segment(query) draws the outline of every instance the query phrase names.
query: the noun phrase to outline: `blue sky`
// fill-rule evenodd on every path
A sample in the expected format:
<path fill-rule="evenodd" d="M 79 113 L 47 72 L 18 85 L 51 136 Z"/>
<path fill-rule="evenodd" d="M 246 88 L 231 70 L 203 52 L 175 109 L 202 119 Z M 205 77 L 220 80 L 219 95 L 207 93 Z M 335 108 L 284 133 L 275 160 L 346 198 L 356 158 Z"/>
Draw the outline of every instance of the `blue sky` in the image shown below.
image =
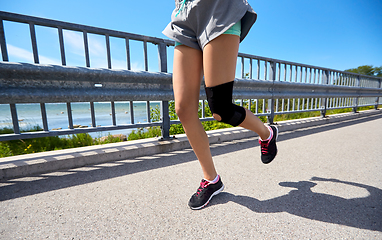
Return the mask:
<path fill-rule="evenodd" d="M 240 52 L 312 65 L 342 70 L 365 65 L 382 66 L 382 0 L 288 0 L 279 0 L 269 1 L 249 0 L 250 4 L 258 14 L 258 19 L 251 31 L 240 47 Z M 103 1 L 97 0 L 68 0 L 64 1 L 46 0 L 0 0 L 0 10 L 22 14 L 93 26 L 157 37 L 166 38 L 161 32 L 170 20 L 170 15 L 174 7 L 174 0 L 162 1 L 146 0 L 142 1 L 120 0 Z M 29 32 L 28 25 L 5 23 L 5 32 L 11 61 L 32 61 Z M 41 63 L 60 63 L 60 59 L 58 50 L 58 43 L 56 33 L 51 29 L 37 28 L 37 36 Z M 64 33 L 68 61 L 68 65 L 80 65 L 84 63 L 82 52 L 82 41 L 79 34 L 68 32 Z M 89 36 L 92 67 L 106 67 L 105 49 L 102 38 L 98 36 Z M 123 42 L 113 39 L 112 46 L 113 68 L 126 65 L 123 58 Z M 140 51 L 141 44 L 132 45 L 133 69 L 143 69 L 143 63 Z M 157 68 L 155 46 L 150 46 L 149 51 L 153 53 L 149 56 L 151 70 L 156 72 Z"/>

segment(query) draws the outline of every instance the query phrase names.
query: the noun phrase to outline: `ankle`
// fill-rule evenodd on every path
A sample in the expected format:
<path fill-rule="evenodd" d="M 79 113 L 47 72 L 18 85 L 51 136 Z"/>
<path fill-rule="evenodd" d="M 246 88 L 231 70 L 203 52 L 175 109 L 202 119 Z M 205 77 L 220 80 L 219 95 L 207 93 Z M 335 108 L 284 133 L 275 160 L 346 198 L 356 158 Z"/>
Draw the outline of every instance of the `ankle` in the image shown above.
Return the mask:
<path fill-rule="evenodd" d="M 259 136 L 261 141 L 267 141 L 271 139 L 273 134 L 273 133 L 272 129 L 268 126 L 265 126 L 267 130 L 265 134 Z"/>
<path fill-rule="evenodd" d="M 219 175 L 217 174 L 213 175 L 204 176 L 204 179 L 207 180 L 207 181 L 213 183 L 211 182 L 215 182 L 216 178 L 218 180 L 219 179 Z"/>
<path fill-rule="evenodd" d="M 207 181 L 211 183 L 212 184 L 214 184 L 218 182 L 220 177 L 218 174 L 213 180 L 204 179 Z"/>

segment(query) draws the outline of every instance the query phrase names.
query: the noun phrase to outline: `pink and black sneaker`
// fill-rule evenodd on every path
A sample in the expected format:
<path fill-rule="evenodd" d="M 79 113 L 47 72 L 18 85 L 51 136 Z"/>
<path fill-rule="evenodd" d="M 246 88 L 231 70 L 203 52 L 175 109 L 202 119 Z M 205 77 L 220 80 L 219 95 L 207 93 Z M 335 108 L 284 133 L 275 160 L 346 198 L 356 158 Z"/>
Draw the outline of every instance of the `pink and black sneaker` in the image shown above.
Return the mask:
<path fill-rule="evenodd" d="M 259 139 L 259 143 L 261 147 L 261 159 L 264 164 L 268 164 L 269 163 L 274 159 L 277 154 L 277 147 L 276 142 L 278 135 L 278 131 L 277 127 L 273 126 L 269 126 L 268 128 L 270 129 L 271 134 L 271 138 L 268 140 L 262 141 L 264 140 Z"/>
<path fill-rule="evenodd" d="M 219 178 L 217 182 L 213 184 L 208 181 L 204 179 L 203 178 L 198 189 L 196 193 L 192 195 L 191 199 L 190 199 L 188 204 L 191 209 L 196 210 L 200 209 L 206 206 L 212 198 L 214 196 L 218 194 L 223 191 L 224 187 L 224 185 L 221 180 L 219 175 Z"/>

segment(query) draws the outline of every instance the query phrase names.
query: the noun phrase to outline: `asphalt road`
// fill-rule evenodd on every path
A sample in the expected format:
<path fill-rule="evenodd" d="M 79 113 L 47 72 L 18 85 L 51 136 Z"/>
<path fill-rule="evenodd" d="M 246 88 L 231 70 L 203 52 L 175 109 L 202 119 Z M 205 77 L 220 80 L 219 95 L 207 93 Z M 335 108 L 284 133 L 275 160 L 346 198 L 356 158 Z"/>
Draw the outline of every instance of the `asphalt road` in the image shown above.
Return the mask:
<path fill-rule="evenodd" d="M 382 119 L 379 115 L 363 120 L 356 120 L 280 133 L 278 145 L 279 154 L 271 164 L 263 165 L 260 160 L 260 150 L 256 137 L 215 144 L 211 146 L 217 169 L 226 187 L 224 192 L 215 197 L 206 208 L 196 211 L 190 210 L 186 204 L 198 187 L 202 174 L 198 161 L 191 149 L 187 149 L 66 170 L 0 181 L 0 239 L 382 239 Z"/>

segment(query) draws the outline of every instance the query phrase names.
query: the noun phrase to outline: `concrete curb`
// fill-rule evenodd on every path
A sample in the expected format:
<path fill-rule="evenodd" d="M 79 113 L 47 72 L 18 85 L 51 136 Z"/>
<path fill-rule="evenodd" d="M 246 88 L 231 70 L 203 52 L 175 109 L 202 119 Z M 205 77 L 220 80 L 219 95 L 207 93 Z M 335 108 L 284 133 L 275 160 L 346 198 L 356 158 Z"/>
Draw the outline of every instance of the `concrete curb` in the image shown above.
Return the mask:
<path fill-rule="evenodd" d="M 102 163 L 112 161 L 121 160 L 140 156 L 149 155 L 178 150 L 190 147 L 190 145 L 185 134 L 177 135 L 175 139 L 168 141 L 159 141 L 156 139 L 146 139 L 101 145 L 39 153 L 2 158 L 0 160 L 0 179 L 22 177 L 34 174 L 56 171 L 62 169 L 67 169 Z M 356 113 L 349 113 L 332 115 L 325 118 L 319 117 L 285 121 L 276 123 L 280 132 L 289 131 L 339 122 L 369 117 L 375 115 L 382 115 L 382 111 L 378 110 L 369 110 Z M 232 128 L 209 131 L 207 133 L 211 144 L 221 142 L 258 136 L 254 132 L 238 127 Z"/>

